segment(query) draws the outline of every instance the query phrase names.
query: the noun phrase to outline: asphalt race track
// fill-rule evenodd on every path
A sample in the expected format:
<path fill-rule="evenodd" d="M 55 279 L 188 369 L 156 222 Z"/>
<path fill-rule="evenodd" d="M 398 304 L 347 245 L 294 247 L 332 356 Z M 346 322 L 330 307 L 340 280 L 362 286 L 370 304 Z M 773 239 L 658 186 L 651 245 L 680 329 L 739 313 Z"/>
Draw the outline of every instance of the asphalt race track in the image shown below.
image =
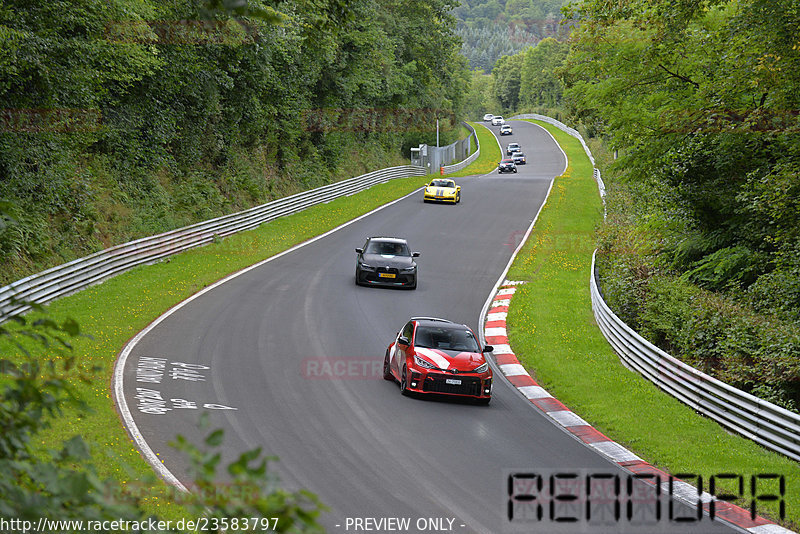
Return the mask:
<path fill-rule="evenodd" d="M 666 506 L 660 519 L 648 525 L 620 521 L 603 524 L 554 522 L 546 520 L 509 523 L 506 519 L 508 470 L 572 472 L 584 468 L 619 474 L 610 463 L 543 416 L 496 372 L 491 405 L 401 397 L 397 384 L 382 380 L 381 369 L 385 348 L 411 315 L 437 316 L 464 323 L 477 330 L 480 311 L 497 280 L 545 198 L 552 179 L 565 169 L 564 155 L 546 131 L 527 122 L 513 121 L 514 135 L 501 138 L 501 145 L 519 141 L 528 160 L 517 173 L 456 179 L 463 189 L 460 205 L 423 204 L 421 191 L 335 232 L 239 276 L 194 299 L 152 329 L 134 347 L 124 369 L 124 394 L 139 430 L 166 467 L 181 480 L 188 483 L 186 460 L 167 444 L 179 433 L 199 442 L 198 417 L 202 411 L 211 415 L 211 428 L 224 428 L 226 461 L 258 446 L 281 460 L 272 466 L 288 489 L 309 488 L 331 509 L 321 519 L 329 532 L 356 532 L 354 518 L 410 518 L 410 530 L 494 533 L 507 532 L 729 532 L 731 528 L 705 518 L 697 524 L 669 522 Z M 370 234 L 405 237 L 413 250 L 419 251 L 419 288 L 414 291 L 355 286 L 354 281 L 355 251 Z M 394 524 L 361 523 L 389 532 Z M 676 508 L 675 516 L 691 516 L 692 510 Z M 444 517 L 443 524 L 417 520 Z"/>

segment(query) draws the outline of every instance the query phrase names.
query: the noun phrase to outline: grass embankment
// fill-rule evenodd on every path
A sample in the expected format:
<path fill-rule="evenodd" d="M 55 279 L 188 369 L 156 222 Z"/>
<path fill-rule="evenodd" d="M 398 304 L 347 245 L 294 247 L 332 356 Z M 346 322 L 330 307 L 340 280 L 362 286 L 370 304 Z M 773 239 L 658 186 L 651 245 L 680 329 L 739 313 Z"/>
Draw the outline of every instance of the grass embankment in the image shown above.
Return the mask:
<path fill-rule="evenodd" d="M 102 370 L 91 383 L 87 384 L 74 378 L 69 380 L 76 392 L 92 408 L 90 413 L 67 413 L 52 422 L 52 429 L 45 435 L 39 436 L 42 448 L 59 449 L 62 441 L 79 434 L 93 447 L 93 455 L 99 476 L 114 478 L 128 485 L 152 477 L 152 469 L 139 455 L 121 424 L 111 399 L 111 377 L 116 356 L 128 340 L 166 310 L 220 278 L 267 258 L 333 228 L 422 186 L 426 176 L 394 180 L 349 197 L 344 197 L 265 224 L 257 229 L 232 236 L 215 243 L 173 256 L 167 261 L 149 266 L 142 266 L 73 295 L 53 302 L 49 307 L 49 316 L 59 322 L 68 317 L 75 319 L 85 333 L 94 339 L 77 339 L 73 341 L 75 359 L 84 370 L 98 365 Z M 152 492 L 142 500 L 147 509 L 162 516 L 180 518 L 180 510 L 170 505 L 164 484 L 156 484 Z M 6 341 L 1 341 L 0 354 L 22 358 L 16 348 Z M 30 346 L 33 356 L 44 357 L 43 351 L 36 346 Z"/>
<path fill-rule="evenodd" d="M 446 175 L 449 177 L 460 177 L 474 175 L 481 175 L 491 172 L 497 168 L 497 164 L 501 157 L 501 152 L 495 137 L 490 130 L 480 123 L 470 122 L 469 124 L 474 127 L 480 144 L 481 150 L 480 156 L 471 164 L 460 171 Z"/>
<path fill-rule="evenodd" d="M 775 472 L 786 477 L 786 526 L 800 526 L 800 467 L 793 461 L 764 449 L 749 440 L 728 433 L 715 423 L 657 389 L 654 385 L 623 366 L 595 323 L 590 301 L 589 282 L 594 229 L 602 222 L 602 206 L 591 165 L 578 141 L 555 128 L 541 123 L 553 134 L 569 157 L 569 168 L 563 176 L 556 178 L 551 194 L 528 241 L 519 254 L 508 274 L 509 279 L 530 281 L 518 289 L 511 304 L 508 319 L 509 336 L 516 355 L 539 383 L 597 429 L 630 449 L 647 461 L 671 473 L 691 473 L 703 476 L 704 490 L 708 491 L 709 477 L 716 474 L 733 473 L 744 477 L 745 498 L 750 495 L 750 476 Z M 758 512 L 778 522 L 777 503 L 758 502 Z M 759 490 L 760 494 L 778 493 L 777 483 Z M 747 507 L 751 500 L 747 498 L 737 503 Z M 734 487 L 725 487 L 732 493 L 738 493 Z"/>

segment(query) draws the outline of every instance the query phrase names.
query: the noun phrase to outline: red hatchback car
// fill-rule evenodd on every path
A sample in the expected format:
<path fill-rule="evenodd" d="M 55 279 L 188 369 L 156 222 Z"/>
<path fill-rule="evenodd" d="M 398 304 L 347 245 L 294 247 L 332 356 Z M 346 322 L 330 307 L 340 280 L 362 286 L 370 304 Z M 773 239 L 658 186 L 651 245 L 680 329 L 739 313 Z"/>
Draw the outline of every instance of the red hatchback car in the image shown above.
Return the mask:
<path fill-rule="evenodd" d="M 482 349 L 474 333 L 469 327 L 442 319 L 426 317 L 415 317 L 409 320 L 386 351 L 383 369 L 384 379 L 399 381 L 401 394 L 418 393 L 428 393 L 472 398 L 487 405 L 491 399 L 492 381 L 492 371 L 484 355 L 494 349 L 488 345 Z"/>

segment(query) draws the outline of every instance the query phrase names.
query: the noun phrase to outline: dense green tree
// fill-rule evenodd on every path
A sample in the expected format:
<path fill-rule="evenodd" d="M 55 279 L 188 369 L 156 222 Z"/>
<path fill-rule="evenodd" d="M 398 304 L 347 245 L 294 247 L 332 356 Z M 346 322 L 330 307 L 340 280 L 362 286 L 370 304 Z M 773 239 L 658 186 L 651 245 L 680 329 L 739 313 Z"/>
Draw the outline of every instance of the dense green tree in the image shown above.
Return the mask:
<path fill-rule="evenodd" d="M 279 1 L 177 0 L 165 3 L 148 0 L 61 0 L 56 2 L 4 0 L 0 3 L 0 107 L 3 111 L 0 145 L 0 199 L 14 200 L 16 225 L 0 233 L 0 283 L 110 245 L 249 206 L 333 180 L 339 166 L 352 166 L 352 152 L 368 146 L 396 161 L 402 148 L 435 139 L 434 120 L 410 124 L 403 117 L 460 117 L 469 77 L 448 0 L 421 3 L 404 0 L 295 0 Z M 320 116 L 334 117 L 328 126 L 319 125 Z"/>
<path fill-rule="evenodd" d="M 568 45 L 564 42 L 551 38 L 547 38 L 525 51 L 520 77 L 520 91 L 519 100 L 522 107 L 532 108 L 539 107 L 554 108 L 561 105 L 563 90 L 563 85 L 557 74 L 558 68 L 564 63 L 568 50 Z"/>
<path fill-rule="evenodd" d="M 497 60 L 503 56 L 516 54 L 546 38 L 566 39 L 568 30 L 558 24 L 562 17 L 560 10 L 570 0 L 514 0 L 499 2 L 495 0 L 465 0 L 452 11 L 459 22 L 457 34 L 463 39 L 462 54 L 467 58 L 472 69 L 480 69 L 488 72 L 493 69 Z"/>
<path fill-rule="evenodd" d="M 800 5 L 794 0 L 634 0 L 627 2 L 585 0 L 575 5 L 573 15 L 579 19 L 562 73 L 568 110 L 593 134 L 601 136 L 622 155 L 605 173 L 609 185 L 608 218 L 600 233 L 600 261 L 605 293 L 623 318 L 662 347 L 720 378 L 794 410 L 800 405 L 797 349 L 800 338 L 800 202 L 800 117 L 796 111 L 800 102 Z"/>
<path fill-rule="evenodd" d="M 523 53 L 512 56 L 503 56 L 497 62 L 492 72 L 493 80 L 493 92 L 504 110 L 513 111 L 518 108 L 520 96 L 522 66 L 524 61 L 524 55 Z"/>
<path fill-rule="evenodd" d="M 465 107 L 466 116 L 473 120 L 482 120 L 483 115 L 498 110 L 500 106 L 492 92 L 493 84 L 491 75 L 483 73 L 485 72 L 478 70 L 472 72 L 472 77 L 469 91 L 466 98 Z"/>
<path fill-rule="evenodd" d="M 335 176 L 330 168 L 369 142 L 395 153 L 410 135 L 417 142 L 433 135 L 433 122 L 427 119 L 399 134 L 391 120 L 395 112 L 456 118 L 462 111 L 469 78 L 448 0 L 421 3 L 408 0 L 292 0 L 288 1 L 192 0 L 0 0 L 0 285 L 13 280 L 11 267 L 30 270 L 108 245 L 224 212 L 277 196 L 272 178 L 279 175 L 299 188 L 321 184 Z M 99 480 L 88 444 L 78 437 L 69 440 L 57 451 L 42 451 L 38 439 L 64 410 L 79 414 L 87 407 L 73 395 L 70 380 L 97 380 L 70 353 L 69 337 L 81 334 L 75 322 L 54 323 L 34 304 L 35 315 L 0 319 L 0 338 L 19 347 L 20 357 L 0 356 L 0 517 L 21 519 L 147 520 L 142 503 L 115 480 Z M 315 531 L 320 504 L 312 494 L 280 490 L 267 472 L 267 460 L 259 449 L 245 453 L 226 468 L 227 489 L 217 487 L 222 432 L 213 430 L 200 446 L 178 438 L 177 446 L 188 454 L 199 491 L 189 496 L 175 496 L 193 516 L 227 519 L 280 518 L 268 530 L 300 532 Z M 30 344 L 43 344 L 49 356 L 40 360 L 25 351 Z M 241 172 L 242 161 L 263 166 L 264 172 Z M 320 125 L 312 121 L 333 110 L 334 124 Z"/>
<path fill-rule="evenodd" d="M 800 19 L 796 2 L 754 0 L 731 2 L 722 1 L 630 2 L 623 5 L 586 1 L 580 7 L 581 25 L 565 72 L 569 98 L 577 115 L 602 127 L 614 146 L 624 150 L 625 157 L 617 168 L 630 180 L 659 180 L 671 184 L 687 226 L 705 238 L 683 245 L 679 238 L 664 252 L 679 269 L 696 270 L 690 276 L 711 287 L 722 288 L 729 282 L 746 285 L 775 268 L 775 261 L 765 261 L 764 254 L 771 255 L 785 245 L 792 247 L 797 234 L 786 225 L 763 203 L 780 196 L 780 208 L 789 211 L 798 207 L 772 188 L 792 189 L 800 168 L 796 146 L 797 110 L 800 51 L 796 45 Z M 728 274 L 717 251 L 744 246 L 741 259 Z M 709 279 L 708 271 L 718 273 Z"/>

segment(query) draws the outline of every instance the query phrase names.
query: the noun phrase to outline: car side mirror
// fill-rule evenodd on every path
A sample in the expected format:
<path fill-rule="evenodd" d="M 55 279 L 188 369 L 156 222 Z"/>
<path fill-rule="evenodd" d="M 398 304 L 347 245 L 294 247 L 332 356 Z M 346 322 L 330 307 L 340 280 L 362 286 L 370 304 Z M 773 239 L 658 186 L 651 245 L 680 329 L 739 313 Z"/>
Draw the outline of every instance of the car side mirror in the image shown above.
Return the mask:
<path fill-rule="evenodd" d="M 489 345 L 485 345 L 483 351 L 484 352 L 493 352 L 494 348 L 493 346 Z"/>
<path fill-rule="evenodd" d="M 409 346 L 411 344 L 410 343 L 409 339 L 403 336 L 400 336 L 398 339 L 397 343 L 401 345 Z"/>
<path fill-rule="evenodd" d="M 420 252 L 412 252 L 412 257 L 418 257 L 420 256 Z"/>
<path fill-rule="evenodd" d="M 355 251 L 359 254 L 363 254 L 364 250 L 361 248 L 356 248 Z"/>

